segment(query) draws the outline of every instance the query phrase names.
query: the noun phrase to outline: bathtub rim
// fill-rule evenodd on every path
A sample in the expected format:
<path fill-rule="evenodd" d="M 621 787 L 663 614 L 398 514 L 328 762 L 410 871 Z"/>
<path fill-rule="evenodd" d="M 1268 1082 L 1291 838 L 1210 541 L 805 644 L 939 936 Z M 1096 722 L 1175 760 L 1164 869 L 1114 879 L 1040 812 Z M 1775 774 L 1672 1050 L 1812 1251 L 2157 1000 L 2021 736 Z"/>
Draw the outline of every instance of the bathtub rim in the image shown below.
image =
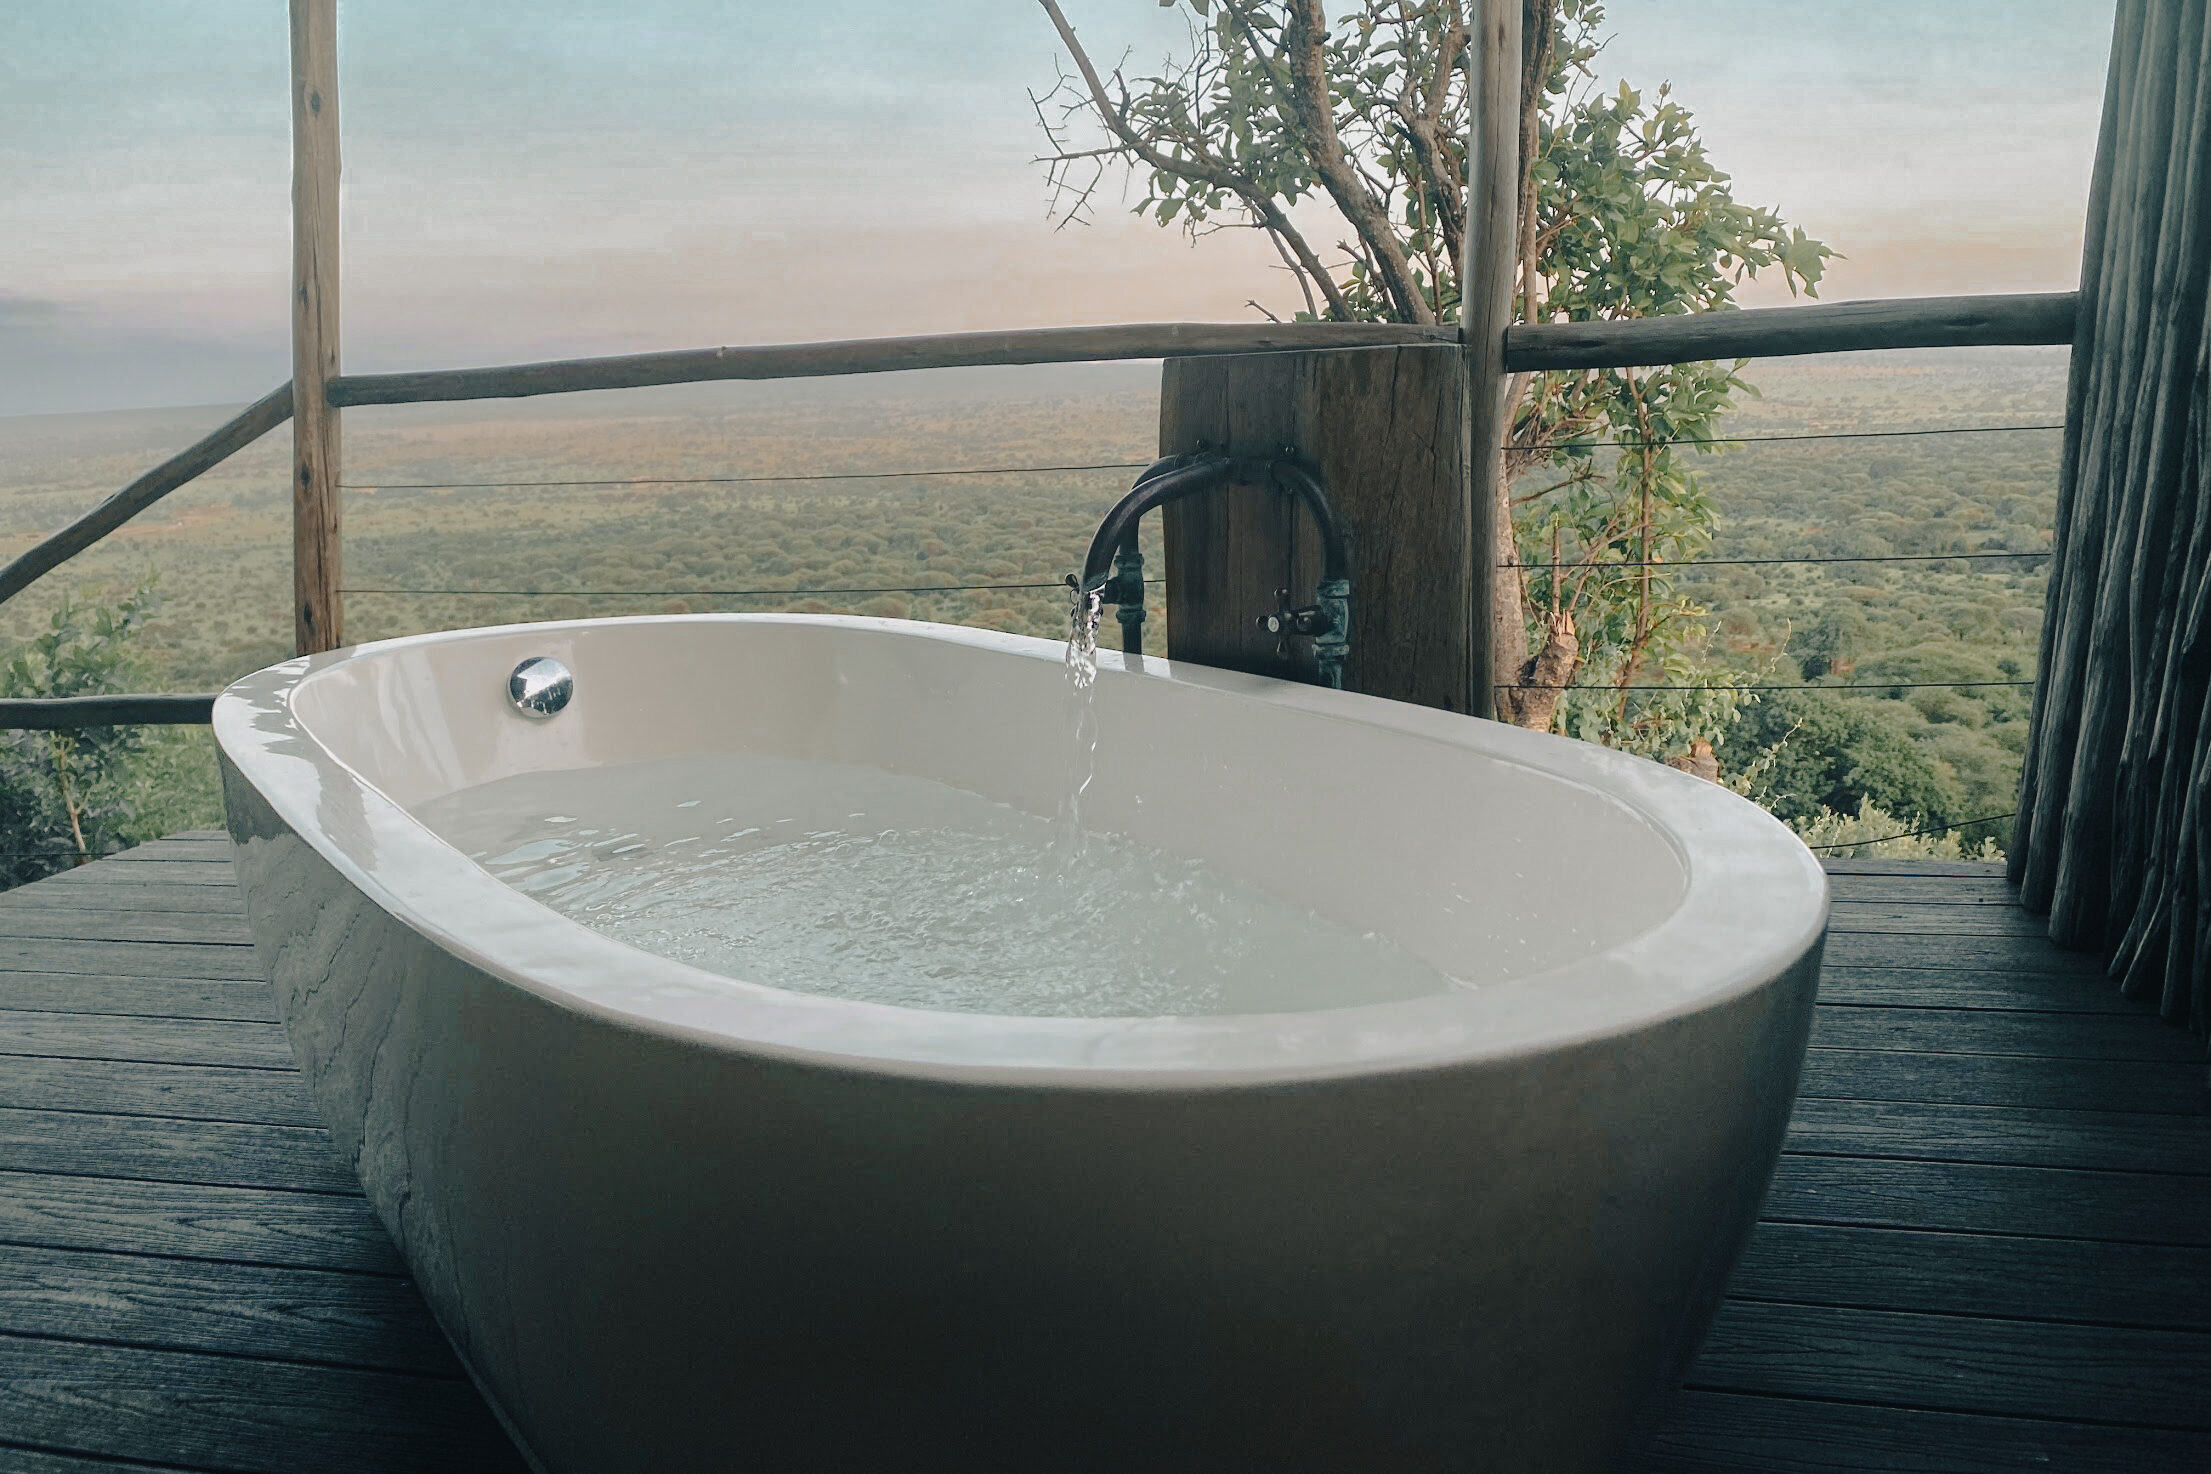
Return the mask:
<path fill-rule="evenodd" d="M 331 750 L 291 708 L 291 696 L 323 670 L 398 649 L 536 632 L 687 624 L 802 625 L 964 645 L 998 655 L 1061 662 L 1059 642 L 919 621 L 804 614 L 684 614 L 518 623 L 399 637 L 278 663 L 237 680 L 217 698 L 213 723 L 223 764 L 368 902 L 468 966 L 546 1001 L 627 1027 L 705 1046 L 850 1068 L 1011 1085 L 1157 1089 L 1262 1085 L 1517 1059 L 1648 1029 L 1726 1004 L 1816 966 L 1829 911 L 1825 872 L 1790 831 L 1748 801 L 1704 781 L 1607 748 L 1407 704 L 1200 666 L 1100 652 L 1100 680 L 1160 680 L 1443 743 L 1487 760 L 1540 771 L 1601 794 L 1645 822 L 1680 858 L 1687 880 L 1672 913 L 1626 942 L 1514 980 L 1417 999 L 1293 1013 L 1084 1018 L 929 1011 L 791 991 L 729 978 L 618 941 L 552 910 L 478 867 Z M 339 833 L 314 818 L 334 798 L 359 810 L 358 833 Z M 611 990 L 596 980 L 610 974 L 633 980 Z"/>

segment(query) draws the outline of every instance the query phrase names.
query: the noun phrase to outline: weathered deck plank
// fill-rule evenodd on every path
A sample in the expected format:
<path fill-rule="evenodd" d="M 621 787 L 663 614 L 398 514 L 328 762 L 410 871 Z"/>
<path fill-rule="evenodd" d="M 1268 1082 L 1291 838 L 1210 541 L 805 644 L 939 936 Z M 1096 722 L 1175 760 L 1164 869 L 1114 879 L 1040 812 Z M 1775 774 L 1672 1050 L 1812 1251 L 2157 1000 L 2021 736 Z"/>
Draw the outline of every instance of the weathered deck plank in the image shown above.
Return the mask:
<path fill-rule="evenodd" d="M 88 1474 L 95 1470 L 515 1470 L 521 1464 L 435 1328 L 377 1220 L 314 1117 L 248 942 L 227 848 L 220 836 L 160 843 L 0 897 L 0 1474 Z"/>
<path fill-rule="evenodd" d="M 1886 933 L 1974 936 L 2041 937 L 2045 923 L 2014 906 L 1983 904 L 1947 904 L 1835 898 L 1830 903 L 1830 930 L 1837 933 Z"/>
<path fill-rule="evenodd" d="M 177 884 L 204 885 L 236 890 L 235 872 L 228 858 L 216 859 L 134 860 L 127 866 L 120 864 L 130 856 L 115 856 L 106 861 L 63 872 L 38 883 L 50 887 L 104 886 L 136 887 L 150 878 L 164 885 Z"/>
<path fill-rule="evenodd" d="M 1791 1474 L 2016 1474 L 2062 1470 L 2069 1474 L 2199 1474 L 2207 1444 L 2200 1431 L 1933 1411 L 1926 1408 L 1791 1398 L 1689 1388 L 1677 1397 L 1671 1419 L 1645 1467 L 1649 1474 L 1722 1474 L 1727 1471 Z"/>
<path fill-rule="evenodd" d="M 114 1474 L 119 1466 L 109 1460 L 0 1445 L 0 1474 Z M 195 1474 L 174 1465 L 140 1462 L 127 1466 L 135 1474 Z"/>
<path fill-rule="evenodd" d="M 1814 1042 L 1776 1184 L 1721 1316 L 1643 1469 L 1655 1474 L 1886 1470 L 1950 1474 L 2053 1468 L 2144 1474 L 2211 1467 L 2211 1119 L 2201 1045 L 2115 993 L 2090 959 L 2052 949 L 1992 866 L 1844 862 L 1830 866 L 1836 902 Z M 389 1243 L 314 1119 L 255 965 L 219 835 L 168 840 L 0 897 L 0 1474 L 512 1468 L 511 1453 L 432 1325 Z"/>
<path fill-rule="evenodd" d="M 2102 983 L 2101 961 L 2085 953 L 2059 951 L 2038 932 L 2016 936 L 1960 936 L 1953 933 L 1909 933 L 1845 930 L 1830 932 L 1822 962 L 1838 966 L 1904 968 L 1966 973 L 2029 973 L 2078 976 Z"/>
<path fill-rule="evenodd" d="M 2211 1178 L 1868 1157 L 1844 1158 L 1784 1153 L 1764 1209 L 1768 1220 L 2099 1239 L 2123 1243 L 2211 1246 Z"/>
<path fill-rule="evenodd" d="M 107 978 L 89 974 L 0 973 L 0 1012 L 41 1012 L 188 1018 L 277 1023 L 275 1005 L 266 986 L 255 981 L 147 978 Z"/>
<path fill-rule="evenodd" d="M 1735 1297 L 1807 1304 L 2211 1331 L 2211 1300 L 2202 1290 L 2211 1280 L 2211 1249 L 1919 1230 L 1778 1223 L 1760 1224 L 1729 1287 Z"/>
<path fill-rule="evenodd" d="M 139 1347 L 120 1347 L 0 1334 L 0 1424 L 19 1442 L 75 1452 L 258 1474 L 379 1474 L 398 1469 L 493 1471 L 521 1470 L 520 1460 L 466 1381 Z"/>
<path fill-rule="evenodd" d="M 2121 1016 L 2089 1016 L 1983 1010 L 1919 1008 L 1905 1009 L 1828 1006 L 1821 1010 L 1813 1029 L 1813 1045 L 1820 1048 L 1922 1053 L 2026 1056 L 2047 1059 L 2173 1061 L 2199 1067 L 2203 1057 L 2203 1042 L 2178 1029 L 2144 1027 L 2140 1019 Z"/>
<path fill-rule="evenodd" d="M 174 911 L 243 916 L 243 899 L 234 882 L 178 881 L 129 882 L 126 896 L 116 891 L 111 882 L 91 883 L 95 876 L 106 875 L 99 866 L 90 866 L 47 879 L 36 886 L 0 892 L 0 914 L 46 907 L 100 908 L 126 900 L 130 911 Z M 125 875 L 142 872 L 146 867 L 136 866 Z M 209 866 L 228 873 L 229 865 Z"/>
<path fill-rule="evenodd" d="M 1863 876 L 1920 878 L 1933 877 L 1953 877 L 1999 883 L 2004 881 L 2006 872 L 2004 864 L 1995 862 L 1860 858 L 1824 860 L 1823 867 L 1830 876 Z"/>
<path fill-rule="evenodd" d="M 1814 1048 L 1807 1056 L 1799 1094 L 1805 1096 L 2029 1107 L 2061 1104 L 2067 1109 L 2200 1115 L 2211 1111 L 2201 1064 L 2178 1061 L 2126 1062 L 2090 1059 L 2044 1059 L 2027 1055 L 1958 1054 Z M 2144 1019 L 2143 1028 L 2163 1027 L 2152 1019 Z"/>
<path fill-rule="evenodd" d="M 64 1014 L 45 1012 L 0 1012 L 0 1054 L 277 1068 L 292 1068 L 295 1062 L 285 1032 L 280 1024 L 198 1018 L 148 1018 L 130 1015 Z"/>
<path fill-rule="evenodd" d="M 261 981 L 251 947 L 231 944 L 210 945 L 54 938 L 13 938 L 0 927 L 0 971 L 83 973 L 119 977 L 196 978 Z"/>
<path fill-rule="evenodd" d="M 210 1184 L 359 1195 L 357 1179 L 336 1157 L 326 1131 L 319 1127 L 278 1126 L 202 1120 L 181 1129 L 176 1122 L 148 1116 L 75 1111 L 0 1109 L 0 1169 L 34 1172 L 63 1172 L 146 1181 Z"/>
<path fill-rule="evenodd" d="M 110 942 L 212 944 L 250 947 L 252 939 L 242 909 L 232 908 L 192 910 L 121 908 L 16 902 L 0 908 L 0 915 L 10 939 L 67 939 Z"/>
<path fill-rule="evenodd" d="M 357 1196 L 0 1170 L 0 1242 L 40 1247 L 138 1253 L 305 1268 L 344 1269 L 389 1274 L 403 1274 L 404 1266 L 363 1198 Z"/>
<path fill-rule="evenodd" d="M 296 1076 L 282 1069 L 217 1067 L 133 1061 L 11 1057 L 0 1059 L 0 1106 L 76 1111 L 101 1111 L 185 1120 L 207 1120 L 314 1127 L 321 1125 Z"/>
<path fill-rule="evenodd" d="M 2211 1350 L 2211 1332 L 2013 1321 L 1978 1315 L 1945 1315 L 1731 1299 L 1717 1320 L 1688 1382 L 1691 1387 L 2029 1417 L 2211 1429 L 2211 1385 L 2201 1374 Z"/>
<path fill-rule="evenodd" d="M 1784 1149 L 1801 1154 L 1917 1159 L 1966 1163 L 2211 1175 L 2211 1117 L 1964 1105 L 1945 1103 L 1865 1101 L 1805 1097 L 1798 1102 Z"/>
<path fill-rule="evenodd" d="M 390 1276 L 0 1245 L 0 1322 L 16 1333 L 291 1361 L 304 1361 L 451 1378 L 465 1375 L 450 1349 L 424 1314 L 410 1281 Z"/>
<path fill-rule="evenodd" d="M 1971 905 L 2017 907 L 2017 890 L 1999 875 L 1987 878 L 1928 875 L 1883 874 L 1869 875 L 1841 872 L 1829 866 L 1830 895 L 1834 901 L 1869 901 L 1892 905 L 1929 903 L 1948 906 Z"/>
<path fill-rule="evenodd" d="M 1986 1009 L 2013 1011 L 2110 1014 L 2140 1017 L 2155 1015 L 2149 1003 L 2124 998 L 2101 978 L 2079 975 L 1947 973 L 1905 968 L 1851 967 L 1831 964 L 1823 967 L 1820 988 L 1823 1002 L 1869 1006 Z"/>

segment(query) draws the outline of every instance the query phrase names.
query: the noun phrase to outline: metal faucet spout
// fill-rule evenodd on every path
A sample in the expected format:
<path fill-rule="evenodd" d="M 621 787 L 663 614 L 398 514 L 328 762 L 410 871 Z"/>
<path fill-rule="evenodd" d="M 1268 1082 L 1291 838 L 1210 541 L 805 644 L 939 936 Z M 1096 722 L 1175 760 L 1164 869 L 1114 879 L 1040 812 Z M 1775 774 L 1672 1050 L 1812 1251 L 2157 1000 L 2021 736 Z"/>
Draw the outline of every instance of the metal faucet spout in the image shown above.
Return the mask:
<path fill-rule="evenodd" d="M 1289 457 L 1268 460 L 1204 453 L 1166 457 L 1149 467 L 1099 524 L 1075 584 L 1079 596 L 1116 604 L 1126 653 L 1141 654 L 1145 587 L 1137 534 L 1142 517 L 1153 509 L 1230 483 L 1268 485 L 1304 504 L 1322 539 L 1323 568 L 1312 613 L 1281 632 L 1312 636 L 1317 673 L 1324 684 L 1340 688 L 1349 641 L 1351 588 L 1349 539 L 1322 484 L 1310 470 Z"/>
<path fill-rule="evenodd" d="M 1138 523 L 1149 510 L 1226 482 L 1237 463 L 1224 455 L 1171 456 L 1156 462 L 1139 477 L 1130 491 L 1110 510 L 1097 529 L 1088 550 L 1079 582 L 1084 593 L 1098 593 L 1114 580 L 1110 567 L 1117 551 L 1135 546 Z M 1117 602 L 1108 593 L 1107 602 Z"/>

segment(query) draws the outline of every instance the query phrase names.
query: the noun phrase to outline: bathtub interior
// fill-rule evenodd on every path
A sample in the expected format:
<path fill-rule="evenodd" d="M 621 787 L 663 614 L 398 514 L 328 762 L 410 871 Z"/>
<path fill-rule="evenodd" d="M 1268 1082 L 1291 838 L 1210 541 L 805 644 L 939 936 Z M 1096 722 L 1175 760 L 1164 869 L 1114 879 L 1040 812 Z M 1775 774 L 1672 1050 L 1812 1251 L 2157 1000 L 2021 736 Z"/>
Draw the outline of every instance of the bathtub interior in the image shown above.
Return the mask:
<path fill-rule="evenodd" d="M 1371 719 L 1412 710 L 1385 703 L 1285 700 L 1280 685 L 1213 673 L 1125 672 L 1108 656 L 1097 685 L 1095 774 L 1083 802 L 1084 825 L 1193 859 L 1347 926 L 1380 933 L 1439 971 L 1456 976 L 1531 977 L 1616 948 L 1662 925 L 1681 903 L 1690 877 L 1683 848 L 1618 788 L 1483 750 L 1464 735 L 1478 726 Z M 935 780 L 1041 816 L 1055 814 L 1074 772 L 1076 708 L 1056 648 L 1039 642 L 878 623 L 700 617 L 521 627 L 373 646 L 308 674 L 290 695 L 292 715 L 318 746 L 406 810 L 497 779 L 695 754 L 754 752 L 842 761 Z M 575 671 L 575 701 L 550 721 L 526 718 L 506 701 L 506 676 L 522 660 L 547 654 Z"/>

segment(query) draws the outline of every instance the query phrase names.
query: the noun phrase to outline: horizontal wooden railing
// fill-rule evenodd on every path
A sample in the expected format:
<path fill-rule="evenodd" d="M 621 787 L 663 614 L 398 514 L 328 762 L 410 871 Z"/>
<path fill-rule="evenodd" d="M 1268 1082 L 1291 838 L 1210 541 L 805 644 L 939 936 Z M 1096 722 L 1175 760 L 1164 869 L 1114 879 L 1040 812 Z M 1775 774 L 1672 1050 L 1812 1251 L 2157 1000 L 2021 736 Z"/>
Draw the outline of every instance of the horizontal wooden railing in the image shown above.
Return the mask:
<path fill-rule="evenodd" d="M 59 698 L 0 698 L 0 730 L 72 730 L 91 727 L 134 725 L 204 725 L 210 721 L 216 693 L 182 694 L 122 694 Z"/>
<path fill-rule="evenodd" d="M 1515 325 L 1506 330 L 1504 355 L 1507 371 L 1567 370 L 1890 349 L 2071 344 L 2078 294 L 2067 292 L 1862 301 L 1606 321 Z"/>
<path fill-rule="evenodd" d="M 1023 365 L 1458 343 L 1456 328 L 1386 323 L 1202 324 L 1163 323 L 932 335 L 777 345 L 727 347 L 453 370 L 341 376 L 329 382 L 329 401 L 339 407 L 511 397 L 724 380 L 762 380 L 966 367 Z"/>
<path fill-rule="evenodd" d="M 953 334 L 701 349 L 464 369 L 340 376 L 329 383 L 329 403 L 346 407 L 525 396 L 722 380 L 763 380 L 983 366 L 1022 365 L 1457 343 L 1453 328 L 1382 323 L 1203 324 L 1167 323 Z M 1510 372 L 1648 365 L 1718 358 L 1791 356 L 1871 349 L 2067 344 L 2073 337 L 2074 293 L 1866 301 L 1584 323 L 1518 325 L 1505 332 L 1505 364 Z"/>
<path fill-rule="evenodd" d="M 4 603 L 38 578 L 94 544 L 149 507 L 288 420 L 292 413 L 292 388 L 288 382 L 252 404 L 191 447 L 156 466 L 82 516 L 0 568 L 0 603 Z"/>
<path fill-rule="evenodd" d="M 723 347 L 476 368 L 335 377 L 326 386 L 330 406 L 345 407 L 499 398 L 723 380 L 764 380 L 947 368 L 1458 344 L 1455 328 L 1383 323 L 1201 324 L 1165 323 L 932 335 L 778 345 Z M 2073 340 L 2076 294 L 2054 293 L 1865 301 L 1599 322 L 1516 325 L 1505 332 L 1504 357 L 1508 371 L 1566 370 L 1887 349 L 2068 344 Z M 0 603 L 291 417 L 293 388 L 286 383 L 0 569 Z M 0 700 L 0 730 L 207 721 L 211 695 Z"/>

